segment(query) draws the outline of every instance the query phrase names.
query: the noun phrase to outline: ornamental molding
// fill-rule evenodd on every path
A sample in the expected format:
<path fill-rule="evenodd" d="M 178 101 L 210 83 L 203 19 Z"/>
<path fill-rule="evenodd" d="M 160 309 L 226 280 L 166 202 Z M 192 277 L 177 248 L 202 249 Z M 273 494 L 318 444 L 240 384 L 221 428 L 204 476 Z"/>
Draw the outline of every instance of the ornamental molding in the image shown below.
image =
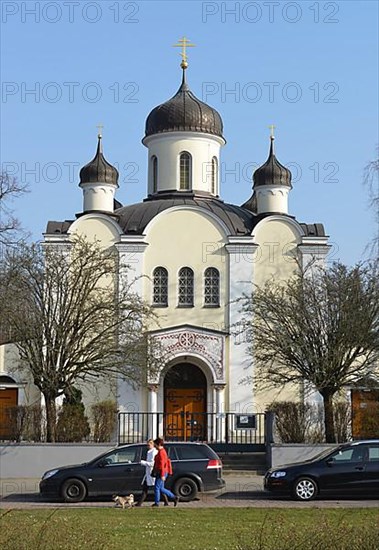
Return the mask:
<path fill-rule="evenodd" d="M 118 251 L 120 255 L 127 254 L 143 254 L 146 249 L 148 245 L 148 243 L 133 241 L 135 242 L 128 242 L 130 243 L 125 242 L 117 243 L 116 242 L 115 247 Z"/>
<path fill-rule="evenodd" d="M 188 357 L 199 358 L 208 366 L 212 375 L 212 384 L 225 384 L 225 366 L 224 362 L 225 358 L 224 347 L 226 335 L 211 333 L 207 331 L 201 331 L 188 328 L 183 328 L 152 335 L 152 346 L 157 345 L 157 349 L 161 350 L 165 361 L 166 365 L 176 359 L 184 356 Z M 149 381 L 150 384 L 157 384 L 162 373 L 163 367 L 158 373 L 154 373 L 154 376 Z"/>
<path fill-rule="evenodd" d="M 270 195 L 274 196 L 278 196 L 279 195 L 284 196 L 288 195 L 289 190 L 288 189 L 278 188 L 270 188 L 268 189 L 258 189 L 257 192 L 257 196 L 262 196 L 262 197 Z"/>

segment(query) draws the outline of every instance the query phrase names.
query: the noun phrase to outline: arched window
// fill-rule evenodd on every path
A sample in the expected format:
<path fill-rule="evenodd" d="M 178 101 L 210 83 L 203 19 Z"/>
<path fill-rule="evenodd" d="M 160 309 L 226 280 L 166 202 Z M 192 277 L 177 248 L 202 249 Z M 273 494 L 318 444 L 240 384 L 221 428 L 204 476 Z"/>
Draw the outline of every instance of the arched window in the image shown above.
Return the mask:
<path fill-rule="evenodd" d="M 216 268 L 210 267 L 205 270 L 204 277 L 204 307 L 218 307 L 220 304 L 220 276 L 219 272 Z"/>
<path fill-rule="evenodd" d="M 213 157 L 211 163 L 211 190 L 212 194 L 217 195 L 218 193 L 218 162 L 216 157 Z"/>
<path fill-rule="evenodd" d="M 188 267 L 182 267 L 179 272 L 179 285 L 178 289 L 179 293 L 178 300 L 178 306 L 185 306 L 189 307 L 194 305 L 194 273 L 192 269 Z"/>
<path fill-rule="evenodd" d="M 191 155 L 187 152 L 180 153 L 180 190 L 190 190 L 191 186 L 192 159 Z"/>
<path fill-rule="evenodd" d="M 158 184 L 158 160 L 156 156 L 153 156 L 152 159 L 152 175 L 153 189 L 153 193 L 155 193 L 157 192 Z"/>
<path fill-rule="evenodd" d="M 163 267 L 158 267 L 154 269 L 153 276 L 153 305 L 164 307 L 168 307 L 168 274 L 167 270 Z"/>

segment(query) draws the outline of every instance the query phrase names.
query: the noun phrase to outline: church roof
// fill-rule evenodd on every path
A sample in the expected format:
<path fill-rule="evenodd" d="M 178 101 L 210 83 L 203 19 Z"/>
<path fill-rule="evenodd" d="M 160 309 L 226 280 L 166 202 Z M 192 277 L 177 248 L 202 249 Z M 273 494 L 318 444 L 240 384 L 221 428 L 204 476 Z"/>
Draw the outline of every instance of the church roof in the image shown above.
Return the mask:
<path fill-rule="evenodd" d="M 91 183 L 107 183 L 118 186 L 118 180 L 119 174 L 116 168 L 109 163 L 104 157 L 102 149 L 102 137 L 100 133 L 98 136 L 98 142 L 96 154 L 94 158 L 80 170 L 80 184 Z"/>
<path fill-rule="evenodd" d="M 213 214 L 221 220 L 228 229 L 231 235 L 240 236 L 249 235 L 260 220 L 273 214 L 271 213 L 258 215 L 243 206 L 233 205 L 211 197 L 201 197 L 192 193 L 172 192 L 161 198 L 146 199 L 142 202 L 117 208 L 112 216 L 118 223 L 124 234 L 142 235 L 146 227 L 153 218 L 163 211 L 176 206 L 192 206 Z M 74 220 L 67 220 L 63 221 L 49 221 L 47 227 L 46 234 L 66 234 Z M 299 223 L 306 236 L 325 236 L 324 225 L 317 223 L 313 224 Z M 288 215 L 277 213 L 285 218 L 294 218 Z"/>
<path fill-rule="evenodd" d="M 153 109 L 147 117 L 145 129 L 145 137 L 159 133 L 181 131 L 201 132 L 215 135 L 223 138 L 223 123 L 220 114 L 212 107 L 198 99 L 188 87 L 185 76 L 185 69 L 183 69 L 183 77 L 181 85 L 176 93 L 172 98 Z"/>
<path fill-rule="evenodd" d="M 271 139 L 269 156 L 265 163 L 256 170 L 253 175 L 254 187 L 266 185 L 282 185 L 292 188 L 291 181 L 292 175 L 289 169 L 282 165 L 277 159 L 274 152 L 274 138 L 272 135 L 270 139 Z"/>
<path fill-rule="evenodd" d="M 170 208 L 177 206 L 188 206 L 197 207 L 207 212 L 211 212 L 219 218 L 233 235 L 246 235 L 250 234 L 254 225 L 254 215 L 241 207 L 229 204 L 214 198 L 204 198 L 188 193 L 184 194 L 175 192 L 163 198 L 148 199 L 141 203 L 125 206 L 115 211 L 115 213 L 119 218 L 118 222 L 124 233 L 142 234 L 150 221 L 161 212 Z"/>

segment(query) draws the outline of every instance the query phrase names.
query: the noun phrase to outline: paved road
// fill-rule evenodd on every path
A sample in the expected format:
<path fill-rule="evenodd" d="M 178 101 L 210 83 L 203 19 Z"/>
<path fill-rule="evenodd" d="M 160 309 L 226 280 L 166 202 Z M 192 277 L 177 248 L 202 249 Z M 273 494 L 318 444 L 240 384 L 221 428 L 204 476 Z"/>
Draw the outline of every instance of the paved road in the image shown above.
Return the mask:
<path fill-rule="evenodd" d="M 293 508 L 351 508 L 355 507 L 366 508 L 372 508 L 379 507 L 379 499 L 375 498 L 370 499 L 364 498 L 354 500 L 346 498 L 334 499 L 330 498 L 317 500 L 305 503 L 293 501 L 288 498 L 269 495 L 263 491 L 263 480 L 262 476 L 234 473 L 225 473 L 226 486 L 224 490 L 216 493 L 201 495 L 198 500 L 187 503 L 180 503 L 179 506 L 184 509 L 196 508 L 221 507 Z M 92 507 L 113 507 L 114 503 L 109 500 L 98 500 L 76 504 L 71 504 L 52 502 L 48 502 L 40 497 L 38 493 L 39 479 L 27 479 L 6 479 L 0 480 L 0 508 L 5 509 L 17 508 L 22 509 L 53 507 L 71 508 Z M 151 503 L 147 502 L 144 506 L 148 508 Z"/>

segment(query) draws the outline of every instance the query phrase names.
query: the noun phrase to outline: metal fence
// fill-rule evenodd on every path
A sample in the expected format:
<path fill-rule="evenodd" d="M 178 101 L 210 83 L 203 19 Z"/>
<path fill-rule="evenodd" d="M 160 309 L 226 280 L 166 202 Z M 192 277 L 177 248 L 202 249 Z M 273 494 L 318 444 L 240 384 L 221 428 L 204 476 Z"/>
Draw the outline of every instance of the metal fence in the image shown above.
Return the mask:
<path fill-rule="evenodd" d="M 231 413 L 169 413 L 121 412 L 118 416 L 118 444 L 134 443 L 161 436 L 167 441 L 189 441 L 206 442 L 218 451 L 230 450 L 263 451 L 266 445 L 271 439 L 271 416 L 266 413 L 247 414 Z"/>

